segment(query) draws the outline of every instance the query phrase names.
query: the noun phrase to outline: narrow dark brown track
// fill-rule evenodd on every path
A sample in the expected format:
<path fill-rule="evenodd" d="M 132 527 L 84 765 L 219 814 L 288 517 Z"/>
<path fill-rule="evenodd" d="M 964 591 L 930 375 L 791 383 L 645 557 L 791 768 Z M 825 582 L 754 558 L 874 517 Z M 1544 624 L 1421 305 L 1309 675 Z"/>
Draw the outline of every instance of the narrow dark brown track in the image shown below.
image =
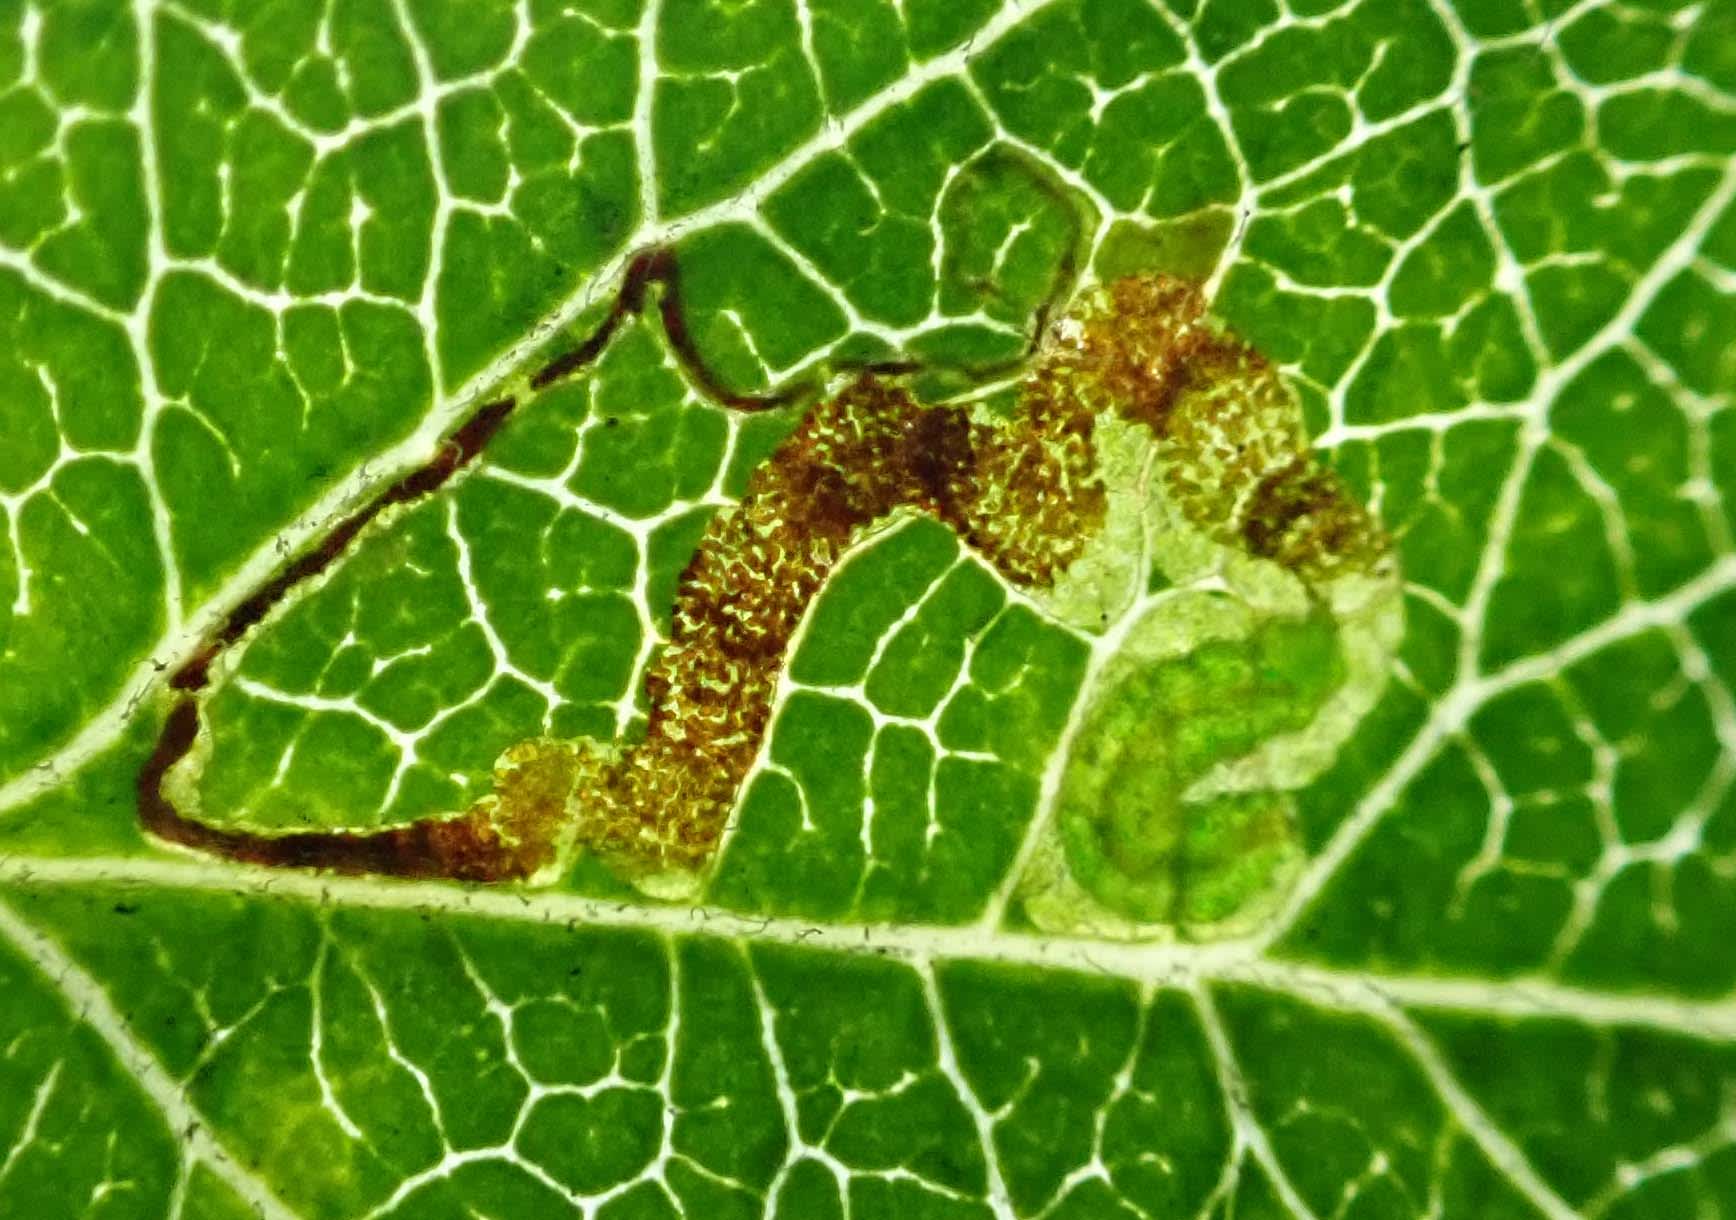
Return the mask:
<path fill-rule="evenodd" d="M 571 351 L 553 359 L 531 378 L 530 387 L 537 391 L 585 369 L 600 356 L 622 323 L 629 317 L 644 314 L 652 285 L 659 286 L 658 311 L 665 337 L 691 383 L 713 402 L 740 411 L 762 411 L 785 405 L 800 398 L 810 387 L 800 382 L 766 394 L 744 394 L 729 388 L 710 368 L 691 337 L 684 308 L 677 261 L 673 250 L 655 247 L 636 256 L 628 266 L 609 313 L 585 341 Z"/>
<path fill-rule="evenodd" d="M 337 872 L 485 881 L 512 880 L 525 872 L 492 828 L 475 817 L 428 819 L 380 831 L 260 833 L 217 827 L 182 814 L 164 787 L 169 771 L 193 750 L 199 727 L 199 704 L 217 660 L 280 605 L 289 593 L 331 569 L 383 512 L 431 496 L 477 459 L 520 405 L 514 396 L 486 402 L 441 442 L 427 462 L 405 474 L 327 532 L 230 611 L 201 647 L 169 677 L 169 688 L 179 694 L 136 781 L 140 823 L 149 834 L 168 843 L 259 866 L 326 869 Z M 579 345 L 548 362 L 529 379 L 530 390 L 539 391 L 591 368 L 627 319 L 644 313 L 657 286 L 656 306 L 665 337 L 689 381 L 712 401 L 736 411 L 759 412 L 793 404 L 818 388 L 817 378 L 798 381 L 764 394 L 746 394 L 730 389 L 707 363 L 692 338 L 683 305 L 678 264 L 674 251 L 660 247 L 642 252 L 630 261 L 608 313 Z M 1052 307 L 1070 291 L 1078 273 L 1077 255 L 1069 255 L 1058 269 L 1050 298 L 1041 304 L 1033 320 L 1027 352 L 1036 350 Z M 923 370 L 917 361 L 881 360 L 841 365 L 838 370 L 894 377 Z M 994 376 L 1023 362 L 1021 357 L 1002 368 L 976 370 L 982 376 Z"/>
<path fill-rule="evenodd" d="M 299 556 L 235 608 L 197 652 L 170 677 L 169 686 L 180 691 L 199 691 L 208 684 L 210 667 L 218 656 L 260 622 L 291 590 L 329 569 L 369 524 L 392 506 L 411 503 L 439 490 L 456 473 L 475 459 L 508 419 L 517 405 L 513 398 L 490 401 L 440 444 L 433 459 L 399 479 L 354 513 L 338 522 L 312 549 Z"/>
<path fill-rule="evenodd" d="M 162 789 L 166 772 L 192 748 L 198 731 L 198 698 L 183 694 L 172 708 L 153 752 L 138 777 L 139 817 L 146 830 L 163 841 L 244 863 L 283 868 L 320 868 L 343 873 L 375 873 L 405 877 L 500 880 L 498 844 L 485 828 L 468 819 L 427 820 L 370 833 L 312 832 L 269 835 L 220 828 L 182 816 Z"/>

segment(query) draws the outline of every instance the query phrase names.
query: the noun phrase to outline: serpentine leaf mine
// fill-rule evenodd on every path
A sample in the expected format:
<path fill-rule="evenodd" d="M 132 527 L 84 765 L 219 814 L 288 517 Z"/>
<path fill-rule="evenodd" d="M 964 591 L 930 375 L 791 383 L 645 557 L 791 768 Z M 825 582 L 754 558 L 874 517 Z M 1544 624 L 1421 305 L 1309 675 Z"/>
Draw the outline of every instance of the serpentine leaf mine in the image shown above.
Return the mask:
<path fill-rule="evenodd" d="M 552 875 L 582 850 L 650 893 L 686 893 L 717 856 L 735 806 L 770 732 L 792 643 L 828 579 L 853 549 L 913 513 L 940 521 L 1040 613 L 1095 643 L 1096 666 L 1075 715 L 1055 793 L 1018 883 L 1024 910 L 1036 924 L 1118 936 L 1215 935 L 1255 919 L 1302 860 L 1288 793 L 1316 775 L 1379 692 L 1399 629 L 1397 580 L 1382 531 L 1334 473 L 1311 458 L 1297 405 L 1266 360 L 1210 317 L 1196 285 L 1144 274 L 1088 290 L 1041 338 L 1008 408 L 919 402 L 901 367 L 859 371 L 813 400 L 798 424 L 753 472 L 739 502 L 713 516 L 677 583 L 669 636 L 645 673 L 645 731 L 637 740 L 524 740 L 500 757 L 493 791 L 460 815 L 367 832 L 267 834 L 206 824 L 193 808 L 191 775 L 200 764 L 198 710 L 217 651 L 264 616 L 242 612 L 176 682 L 193 695 L 176 710 L 140 783 L 142 817 L 153 832 L 188 846 L 262 863 L 496 881 Z M 424 470 L 339 527 L 322 555 L 303 559 L 257 599 L 263 605 L 318 569 L 384 509 L 435 490 L 472 458 L 489 433 L 476 426 L 449 442 L 433 473 Z M 625 313 L 642 309 L 649 278 L 664 277 L 664 320 L 672 313 L 673 267 L 643 263 L 589 349 L 555 363 L 534 384 L 583 369 Z"/>

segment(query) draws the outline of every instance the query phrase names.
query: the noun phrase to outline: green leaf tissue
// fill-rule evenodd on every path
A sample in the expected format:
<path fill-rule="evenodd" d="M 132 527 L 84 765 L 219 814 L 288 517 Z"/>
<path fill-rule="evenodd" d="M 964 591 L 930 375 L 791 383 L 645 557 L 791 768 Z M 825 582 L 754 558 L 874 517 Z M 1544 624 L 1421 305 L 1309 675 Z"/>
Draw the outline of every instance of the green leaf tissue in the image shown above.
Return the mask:
<path fill-rule="evenodd" d="M 161 1220 L 1736 1220 L 1736 4 L 1709 0 L 0 0 L 0 1218 Z"/>

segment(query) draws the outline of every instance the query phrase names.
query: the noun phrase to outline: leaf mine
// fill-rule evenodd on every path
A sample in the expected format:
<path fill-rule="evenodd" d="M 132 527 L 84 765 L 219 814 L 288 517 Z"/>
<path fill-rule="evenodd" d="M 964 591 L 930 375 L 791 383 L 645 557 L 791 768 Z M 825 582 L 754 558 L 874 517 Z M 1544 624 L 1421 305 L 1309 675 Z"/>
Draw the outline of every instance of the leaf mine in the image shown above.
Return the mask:
<path fill-rule="evenodd" d="M 1130 661 L 1111 666 L 1090 693 L 1057 811 L 1023 882 L 1027 912 L 1042 925 L 1206 928 L 1254 907 L 1299 855 L 1284 792 L 1316 772 L 1378 691 L 1394 635 L 1393 570 L 1381 530 L 1333 473 L 1310 457 L 1296 405 L 1267 362 L 1209 316 L 1195 285 L 1143 274 L 1088 291 L 1044 336 L 1007 410 L 918 402 L 898 370 L 860 371 L 818 399 L 750 477 L 740 501 L 714 516 L 678 579 L 669 636 L 644 675 L 647 721 L 638 741 L 528 739 L 502 755 L 492 791 L 461 815 L 371 832 L 267 834 L 213 827 L 171 811 L 192 790 L 167 755 L 200 752 L 181 711 L 140 786 L 146 824 L 164 838 L 254 862 L 472 880 L 522 880 L 556 869 L 580 849 L 650 893 L 682 894 L 709 868 L 770 728 L 793 639 L 838 565 L 867 539 L 911 514 L 935 519 L 1052 620 L 1095 636 L 1117 630 Z M 672 263 L 642 259 L 594 339 L 531 378 L 536 387 L 582 370 L 607 344 L 623 316 L 645 309 L 651 280 L 665 280 L 661 308 L 676 351 L 684 345 Z M 317 569 L 309 558 L 238 612 L 210 648 L 176 678 L 181 690 L 204 687 L 213 657 L 264 613 L 259 607 Z M 1139 656 L 1152 634 L 1129 618 L 1177 624 L 1176 610 L 1209 585 L 1222 608 L 1201 610 L 1159 658 Z M 1242 790 L 1189 795 L 1248 758 L 1264 780 Z M 477 448 L 454 442 L 441 470 L 409 476 L 404 488 L 438 487 Z M 348 538 L 404 494 L 387 496 L 338 529 Z M 1340 641 L 1339 619 L 1354 623 L 1355 642 Z M 1307 732 L 1331 708 L 1325 739 Z M 1150 570 L 1162 592 L 1143 591 Z"/>

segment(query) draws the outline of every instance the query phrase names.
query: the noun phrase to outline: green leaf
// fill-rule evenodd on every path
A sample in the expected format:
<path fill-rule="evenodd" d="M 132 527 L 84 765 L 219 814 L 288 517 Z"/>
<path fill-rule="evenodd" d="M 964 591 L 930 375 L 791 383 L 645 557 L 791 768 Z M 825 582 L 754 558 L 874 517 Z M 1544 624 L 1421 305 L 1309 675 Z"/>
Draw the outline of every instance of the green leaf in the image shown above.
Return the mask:
<path fill-rule="evenodd" d="M 1736 21 L 1728 4 L 1451 0 L 272 0 L 51 0 L 0 11 L 0 1216 L 1066 1220 L 1719 1217 L 1736 1206 Z"/>

